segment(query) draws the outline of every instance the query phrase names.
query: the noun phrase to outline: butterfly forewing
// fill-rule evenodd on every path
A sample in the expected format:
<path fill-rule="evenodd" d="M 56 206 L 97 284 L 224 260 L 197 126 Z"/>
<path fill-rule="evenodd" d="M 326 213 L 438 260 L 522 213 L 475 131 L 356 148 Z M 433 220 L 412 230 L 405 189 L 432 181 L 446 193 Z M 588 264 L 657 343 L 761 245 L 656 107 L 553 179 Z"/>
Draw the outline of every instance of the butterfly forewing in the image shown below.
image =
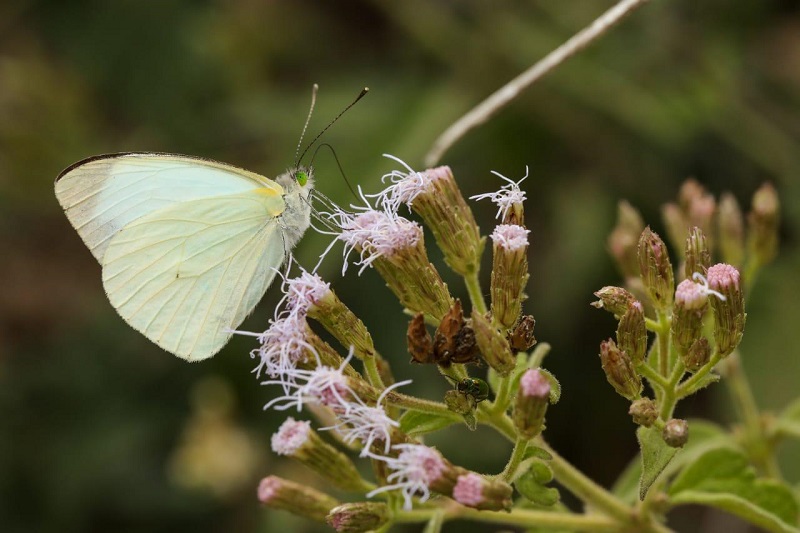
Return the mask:
<path fill-rule="evenodd" d="M 161 347 L 187 360 L 202 360 L 217 353 L 231 336 L 231 331 L 241 323 L 262 297 L 284 259 L 284 246 L 277 218 L 283 211 L 284 203 L 279 193 L 263 188 L 241 193 L 187 201 L 154 211 L 126 225 L 110 239 L 103 260 L 103 283 L 111 303 L 128 323 Z"/>
<path fill-rule="evenodd" d="M 129 153 L 95 157 L 77 163 L 63 172 L 56 181 L 56 195 L 70 221 L 95 257 L 102 263 L 103 256 L 111 238 L 129 223 L 151 213 L 180 202 L 201 198 L 238 193 L 265 187 L 281 192 L 280 186 L 273 181 L 242 169 L 205 159 L 168 154 L 148 153 Z"/>

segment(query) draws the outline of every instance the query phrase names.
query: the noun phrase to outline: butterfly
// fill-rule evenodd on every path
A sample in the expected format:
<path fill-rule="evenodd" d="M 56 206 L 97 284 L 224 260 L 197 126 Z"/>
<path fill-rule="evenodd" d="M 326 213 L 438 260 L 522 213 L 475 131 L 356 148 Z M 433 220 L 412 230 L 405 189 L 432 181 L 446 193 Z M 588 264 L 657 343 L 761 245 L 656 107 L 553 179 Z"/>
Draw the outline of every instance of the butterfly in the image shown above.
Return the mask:
<path fill-rule="evenodd" d="M 309 198 L 314 184 L 311 168 L 297 167 L 272 180 L 237 167 L 197 157 L 145 152 L 102 155 L 85 159 L 67 168 L 56 178 L 55 193 L 70 222 L 102 267 L 102 282 L 110 302 L 126 322 L 162 348 L 185 360 L 198 361 L 214 356 L 230 339 L 233 330 L 246 318 L 262 298 L 288 254 L 310 225 L 311 206 Z"/>

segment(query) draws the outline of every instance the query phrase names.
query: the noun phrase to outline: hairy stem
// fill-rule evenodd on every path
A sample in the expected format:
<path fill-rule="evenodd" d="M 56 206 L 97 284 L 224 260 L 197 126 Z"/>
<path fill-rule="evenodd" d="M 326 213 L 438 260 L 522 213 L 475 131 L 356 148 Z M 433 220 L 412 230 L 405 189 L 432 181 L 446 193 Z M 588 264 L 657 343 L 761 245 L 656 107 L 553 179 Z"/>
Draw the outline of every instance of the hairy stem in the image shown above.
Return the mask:
<path fill-rule="evenodd" d="M 438 514 L 442 514 L 445 520 L 460 519 L 469 519 L 482 522 L 522 526 L 533 526 L 565 530 L 593 532 L 619 531 L 619 523 L 598 515 L 581 515 L 569 513 L 515 509 L 511 512 L 479 511 L 471 508 L 460 506 L 452 506 L 445 509 L 417 509 L 410 511 L 397 511 L 394 516 L 394 521 L 400 523 L 426 522 Z"/>

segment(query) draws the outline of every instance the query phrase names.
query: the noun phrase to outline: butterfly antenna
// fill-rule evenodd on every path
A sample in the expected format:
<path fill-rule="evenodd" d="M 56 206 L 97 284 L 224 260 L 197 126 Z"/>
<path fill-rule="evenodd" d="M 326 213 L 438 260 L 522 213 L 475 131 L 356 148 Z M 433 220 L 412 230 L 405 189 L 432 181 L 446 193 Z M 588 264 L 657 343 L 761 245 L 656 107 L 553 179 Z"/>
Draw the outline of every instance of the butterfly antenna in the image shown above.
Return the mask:
<path fill-rule="evenodd" d="M 312 156 L 311 161 L 311 166 L 313 166 L 313 162 L 317 154 L 321 148 L 326 147 L 330 150 L 336 162 L 342 176 L 348 188 L 353 195 L 357 200 L 360 198 L 347 177 L 338 157 L 333 147 L 328 143 L 321 143 L 315 150 Z"/>
<path fill-rule="evenodd" d="M 314 138 L 303 151 L 297 159 L 296 162 L 298 164 L 306 154 L 310 147 L 314 145 L 317 140 L 346 112 L 351 108 L 369 92 L 369 87 L 364 87 L 356 98 L 347 106 L 318 134 Z"/>
<path fill-rule="evenodd" d="M 299 164 L 300 156 L 299 157 L 300 150 L 306 131 L 311 119 L 315 105 L 319 86 L 315 83 L 312 88 L 312 94 L 310 108 L 304 125 L 296 148 L 295 161 L 295 167 Z"/>

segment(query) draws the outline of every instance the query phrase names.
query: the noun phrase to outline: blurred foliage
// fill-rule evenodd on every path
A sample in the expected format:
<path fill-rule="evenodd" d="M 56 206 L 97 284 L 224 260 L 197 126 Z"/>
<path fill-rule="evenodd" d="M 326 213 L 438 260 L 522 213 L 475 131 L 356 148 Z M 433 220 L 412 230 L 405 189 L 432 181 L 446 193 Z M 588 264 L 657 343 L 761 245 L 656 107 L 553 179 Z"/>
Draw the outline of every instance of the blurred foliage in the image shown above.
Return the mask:
<path fill-rule="evenodd" d="M 252 340 L 239 338 L 210 362 L 191 366 L 160 351 L 125 325 L 104 299 L 98 267 L 60 211 L 52 191 L 53 178 L 68 164 L 96 153 L 143 150 L 196 154 L 228 162 L 271 176 L 291 165 L 314 81 L 322 87 L 311 131 L 317 131 L 366 85 L 372 93 L 325 135 L 351 180 L 371 193 L 380 187 L 379 177 L 394 165 L 380 156 L 388 151 L 416 167 L 438 133 L 473 105 L 577 31 L 612 4 L 611 0 L 535 1 L 388 1 L 128 0 L 5 0 L 0 6 L 0 280 L 0 528 L 4 531 L 317 531 L 319 527 L 283 513 L 262 511 L 254 501 L 256 481 L 268 472 L 320 484 L 319 480 L 270 454 L 267 438 L 283 417 L 260 410 L 269 395 L 250 375 Z M 782 255 L 766 270 L 749 302 L 743 356 L 762 406 L 776 410 L 797 394 L 800 369 L 800 249 L 800 4 L 792 0 L 660 0 L 644 7 L 603 39 L 520 96 L 511 106 L 455 146 L 445 157 L 467 195 L 498 188 L 490 169 L 518 179 L 529 164 L 527 223 L 532 232 L 530 298 L 525 309 L 537 317 L 537 337 L 554 345 L 548 364 L 564 385 L 563 400 L 548 415 L 548 437 L 558 450 L 600 482 L 608 486 L 635 452 L 636 441 L 625 403 L 606 385 L 597 356 L 597 343 L 614 329 L 613 319 L 588 307 L 592 291 L 619 280 L 604 248 L 618 198 L 628 198 L 660 232 L 659 204 L 673 198 L 681 181 L 691 174 L 716 193 L 730 189 L 744 206 L 761 181 L 775 182 L 784 206 Z M 406 321 L 373 271 L 340 277 L 341 260 L 332 253 L 321 270 L 340 295 L 364 319 L 400 378 L 415 378 L 414 392 L 436 399 L 449 386 L 425 368 L 409 368 L 403 342 Z M 460 429 L 434 440 L 453 461 L 478 470 L 499 471 L 509 449 L 489 432 Z M 315 158 L 319 189 L 342 204 L 352 201 L 331 155 L 322 149 Z M 716 386 L 678 415 L 731 417 L 724 386 Z M 328 238 L 310 233 L 296 251 L 301 263 L 311 268 Z M 730 522 L 713 515 L 691 515 L 678 529 L 716 531 Z M 279 296 L 273 289 L 244 327 L 263 330 Z M 247 475 L 217 474 L 208 457 L 232 446 L 230 470 L 246 469 Z M 787 448 L 784 467 L 792 480 L 800 478 L 800 450 Z M 492 206 L 479 205 L 476 216 L 487 234 L 492 226 Z M 188 454 L 205 467 L 190 474 L 179 466 Z M 224 403 L 216 410 L 191 398 L 199 394 Z M 465 441 L 486 443 L 480 456 L 458 443 Z"/>

